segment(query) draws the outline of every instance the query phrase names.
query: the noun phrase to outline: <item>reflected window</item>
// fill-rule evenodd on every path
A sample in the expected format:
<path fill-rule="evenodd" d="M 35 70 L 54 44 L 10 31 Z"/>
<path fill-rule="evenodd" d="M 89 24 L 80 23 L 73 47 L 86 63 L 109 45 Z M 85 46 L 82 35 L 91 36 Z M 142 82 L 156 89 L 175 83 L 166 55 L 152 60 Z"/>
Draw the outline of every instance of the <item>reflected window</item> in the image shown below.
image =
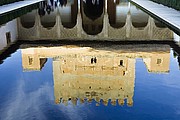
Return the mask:
<path fill-rule="evenodd" d="M 125 71 L 123 71 L 123 76 L 125 76 Z"/>
<path fill-rule="evenodd" d="M 33 58 L 32 57 L 28 57 L 29 63 L 29 65 L 32 65 L 33 61 Z"/>
<path fill-rule="evenodd" d="M 97 63 L 97 60 L 95 56 L 94 61 L 94 63 Z"/>
<path fill-rule="evenodd" d="M 161 59 L 157 59 L 157 62 L 155 63 L 160 64 L 162 63 L 162 60 Z"/>
<path fill-rule="evenodd" d="M 97 63 L 97 58 L 95 57 L 96 58 L 91 58 L 91 64 L 96 63 Z"/>
<path fill-rule="evenodd" d="M 120 66 L 123 66 L 123 60 L 120 60 Z"/>
<path fill-rule="evenodd" d="M 11 33 L 9 32 L 7 32 L 6 35 L 7 44 L 9 44 L 11 41 Z"/>
<path fill-rule="evenodd" d="M 91 64 L 93 64 L 93 58 L 91 58 Z"/>

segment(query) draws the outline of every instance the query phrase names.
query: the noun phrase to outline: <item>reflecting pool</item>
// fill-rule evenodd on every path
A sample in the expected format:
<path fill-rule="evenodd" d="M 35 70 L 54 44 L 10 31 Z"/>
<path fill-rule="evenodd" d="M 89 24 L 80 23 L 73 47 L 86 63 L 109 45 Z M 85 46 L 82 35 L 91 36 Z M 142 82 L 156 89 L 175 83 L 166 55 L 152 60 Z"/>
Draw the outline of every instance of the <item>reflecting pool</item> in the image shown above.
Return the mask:
<path fill-rule="evenodd" d="M 67 2 L 41 2 L 38 9 L 6 23 L 0 26 L 0 120 L 74 120 L 115 120 L 119 119 L 134 120 L 179 120 L 180 116 L 180 56 L 180 37 L 164 25 L 125 0 L 121 1 L 116 0 L 100 1 L 96 0 L 92 2 L 85 0 L 67 0 Z M 97 13 L 91 11 L 92 6 Z"/>
<path fill-rule="evenodd" d="M 180 85 L 179 66 L 180 59 L 176 52 L 167 44 L 151 44 L 147 42 L 147 44 L 142 43 L 138 44 L 114 44 L 110 43 L 88 44 L 59 45 L 55 44 L 39 44 L 38 46 L 31 43 L 27 44 L 22 44 L 18 50 L 5 60 L 0 66 L 0 70 L 1 74 L 0 78 L 1 82 L 0 86 L 1 90 L 0 94 L 1 96 L 0 109 L 1 119 L 89 119 L 157 119 L 178 119 L 180 107 L 179 98 Z"/>

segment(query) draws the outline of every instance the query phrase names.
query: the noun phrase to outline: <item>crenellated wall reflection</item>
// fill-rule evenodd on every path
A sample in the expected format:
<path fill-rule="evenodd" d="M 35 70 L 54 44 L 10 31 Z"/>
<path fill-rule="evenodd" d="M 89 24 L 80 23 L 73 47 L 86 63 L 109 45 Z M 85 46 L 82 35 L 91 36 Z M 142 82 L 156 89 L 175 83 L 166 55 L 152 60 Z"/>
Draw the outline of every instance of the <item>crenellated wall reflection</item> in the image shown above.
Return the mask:
<path fill-rule="evenodd" d="M 29 28 L 25 27 L 24 22 L 25 24 L 25 19 L 23 23 L 19 20 L 19 39 L 32 40 L 49 39 L 53 40 L 58 39 L 71 39 L 82 40 L 87 39 L 110 40 L 135 40 L 133 39 L 140 40 L 160 40 L 164 39 L 168 40 L 172 40 L 174 34 L 167 28 L 159 22 L 156 21 L 151 17 L 125 0 L 121 1 L 117 0 L 95 0 L 91 1 L 81 0 L 78 4 L 78 0 L 74 0 L 70 2 L 67 1 L 67 4 L 62 6 L 55 5 L 55 3 L 51 6 L 48 4 L 50 6 L 49 11 L 45 15 L 45 11 L 40 13 L 37 9 L 36 13 L 33 13 L 35 17 L 35 23 L 33 27 Z M 28 14 L 19 19 L 27 18 L 27 25 L 29 19 Z M 47 9 L 47 7 L 42 7 L 43 10 Z"/>
<path fill-rule="evenodd" d="M 160 45 L 154 44 L 147 45 L 111 45 L 111 47 L 106 47 L 106 45 L 90 46 L 92 45 L 87 46 L 65 45 L 50 47 L 31 47 L 22 49 L 22 64 L 24 71 L 41 70 L 46 62 L 47 58 L 53 58 L 53 69 L 54 85 L 54 89 L 55 103 L 59 104 L 60 103 L 68 104 L 69 99 L 73 104 L 77 104 L 78 99 L 82 104 L 85 100 L 89 102 L 95 100 L 98 106 L 101 102 L 106 106 L 110 100 L 112 105 L 116 105 L 117 102 L 120 105 L 124 105 L 126 99 L 127 106 L 133 106 L 133 101 L 135 82 L 135 68 L 136 58 L 142 58 L 149 72 L 161 73 L 165 73 L 169 72 L 170 52 L 170 47 L 164 44 Z"/>

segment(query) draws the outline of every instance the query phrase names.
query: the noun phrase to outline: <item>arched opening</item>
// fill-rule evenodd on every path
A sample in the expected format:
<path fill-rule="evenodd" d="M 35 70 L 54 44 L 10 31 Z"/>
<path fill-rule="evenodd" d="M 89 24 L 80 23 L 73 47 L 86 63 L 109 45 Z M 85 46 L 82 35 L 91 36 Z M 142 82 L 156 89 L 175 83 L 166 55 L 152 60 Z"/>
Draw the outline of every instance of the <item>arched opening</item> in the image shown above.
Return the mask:
<path fill-rule="evenodd" d="M 25 28 L 32 28 L 35 24 L 35 22 L 36 10 L 31 11 L 33 12 L 27 13 L 27 14 L 20 17 L 20 19 L 21 25 Z"/>
<path fill-rule="evenodd" d="M 149 15 L 145 13 L 139 9 L 134 6 L 131 7 L 131 11 L 132 25 L 136 28 L 142 28 L 146 27 L 148 23 Z"/>
<path fill-rule="evenodd" d="M 156 27 L 161 28 L 167 28 L 165 27 L 167 26 L 162 23 L 156 20 L 154 20 Z"/>
<path fill-rule="evenodd" d="M 82 4 L 83 8 L 83 10 L 86 16 L 92 20 L 94 20 L 98 18 L 103 14 L 104 6 L 104 0 L 83 0 Z"/>
<path fill-rule="evenodd" d="M 44 28 L 51 29 L 53 26 L 54 28 L 54 26 L 56 23 L 56 12 L 57 14 L 56 10 L 54 11 L 49 14 L 47 14 L 43 16 L 41 16 L 40 21 L 41 19 L 41 24 Z"/>
<path fill-rule="evenodd" d="M 101 32 L 103 28 L 103 19 L 104 15 L 103 17 L 104 9 L 104 0 L 91 0 L 93 1 L 89 0 L 90 1 L 86 0 L 81 0 L 81 4 L 80 2 L 81 8 L 82 24 L 83 30 L 89 35 L 96 35 L 100 33 L 101 33 Z"/>
<path fill-rule="evenodd" d="M 122 28 L 126 23 L 126 19 L 128 11 L 128 3 L 127 1 L 123 1 L 117 0 L 116 1 L 112 0 L 108 0 L 107 3 L 108 7 L 107 5 L 108 12 L 109 22 L 112 27 L 117 28 Z"/>
<path fill-rule="evenodd" d="M 61 19 L 61 20 L 63 27 L 68 28 L 72 28 L 76 25 L 77 21 L 78 6 L 78 0 L 75 0 L 69 3 L 65 6 L 63 6 L 59 8 Z"/>

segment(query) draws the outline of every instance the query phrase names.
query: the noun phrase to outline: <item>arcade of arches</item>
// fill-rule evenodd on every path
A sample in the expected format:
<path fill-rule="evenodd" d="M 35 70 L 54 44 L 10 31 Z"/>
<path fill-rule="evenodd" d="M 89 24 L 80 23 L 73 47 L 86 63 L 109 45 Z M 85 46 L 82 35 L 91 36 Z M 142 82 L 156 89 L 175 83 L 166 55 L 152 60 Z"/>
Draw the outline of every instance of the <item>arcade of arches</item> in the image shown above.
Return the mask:
<path fill-rule="evenodd" d="M 28 14 L 23 16 L 19 19 L 19 23 L 20 23 L 18 28 L 19 32 L 19 39 L 34 39 L 32 40 L 41 39 L 89 39 L 93 37 L 99 39 L 130 39 L 134 38 L 145 39 L 172 39 L 172 32 L 167 28 L 159 22 L 158 22 L 148 15 L 128 2 L 127 0 L 121 0 L 123 1 L 117 0 L 94 0 L 90 1 L 84 0 L 68 0 L 65 4 L 61 4 L 56 1 L 48 2 L 44 2 L 40 3 L 38 11 L 37 9 Z M 161 33 L 163 33 L 165 36 L 162 37 Z"/>

